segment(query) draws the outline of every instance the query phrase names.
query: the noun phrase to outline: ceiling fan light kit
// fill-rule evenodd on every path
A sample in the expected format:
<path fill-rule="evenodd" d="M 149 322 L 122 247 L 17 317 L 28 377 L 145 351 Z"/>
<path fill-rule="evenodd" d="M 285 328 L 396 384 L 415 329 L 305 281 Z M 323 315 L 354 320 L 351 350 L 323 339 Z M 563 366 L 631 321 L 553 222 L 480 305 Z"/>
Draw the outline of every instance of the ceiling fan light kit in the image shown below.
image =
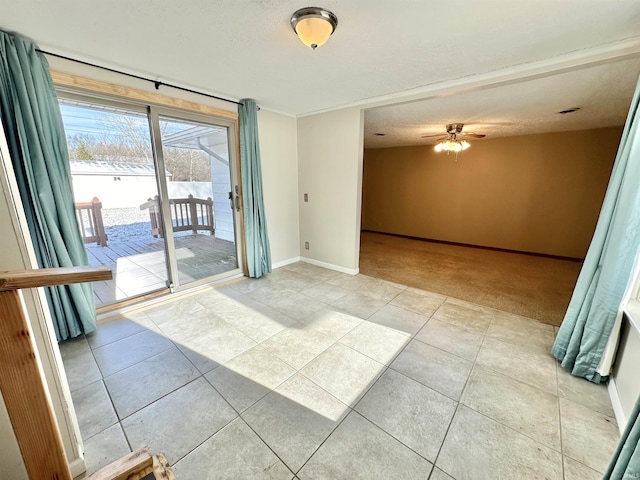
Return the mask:
<path fill-rule="evenodd" d="M 314 50 L 325 43 L 336 29 L 338 22 L 337 16 L 330 11 L 319 7 L 308 7 L 297 10 L 291 17 L 290 23 L 294 31 L 303 43 Z"/>
<path fill-rule="evenodd" d="M 434 147 L 435 151 L 438 152 L 445 151 L 450 152 L 452 151 L 457 153 L 464 150 L 469 149 L 470 145 L 467 141 L 461 140 L 463 141 L 457 140 L 447 140 L 439 143 Z"/>
<path fill-rule="evenodd" d="M 441 152 L 446 151 L 447 153 L 452 152 L 458 153 L 467 149 L 471 146 L 463 137 L 482 138 L 486 136 L 483 134 L 478 134 L 470 132 L 462 133 L 462 130 L 465 124 L 459 123 L 445 125 L 447 134 L 435 145 L 434 150 L 437 152 Z M 438 135 L 425 135 L 422 137 L 436 136 Z"/>

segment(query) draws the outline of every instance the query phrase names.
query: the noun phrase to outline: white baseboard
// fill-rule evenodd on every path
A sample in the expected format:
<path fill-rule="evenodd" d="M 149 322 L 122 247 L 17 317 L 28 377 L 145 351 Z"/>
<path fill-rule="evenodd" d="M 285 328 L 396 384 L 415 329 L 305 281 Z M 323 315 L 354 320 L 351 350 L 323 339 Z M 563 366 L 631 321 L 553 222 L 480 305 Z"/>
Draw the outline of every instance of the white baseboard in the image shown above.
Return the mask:
<path fill-rule="evenodd" d="M 621 435 L 626 427 L 627 419 L 623 411 L 615 381 L 613 377 L 610 377 L 608 383 L 608 391 L 609 395 L 617 422 Z"/>
<path fill-rule="evenodd" d="M 294 257 L 289 259 L 277 262 L 272 264 L 272 269 L 276 269 L 290 264 L 298 262 L 302 258 L 298 257 Z"/>
<path fill-rule="evenodd" d="M 308 263 L 325 268 L 336 271 L 352 275 L 355 275 L 359 273 L 359 269 L 350 269 L 336 265 L 305 257 L 300 257 L 300 261 Z"/>
<path fill-rule="evenodd" d="M 85 462 L 83 458 L 78 458 L 73 460 L 73 461 L 69 463 L 69 467 L 71 474 L 72 478 L 75 478 L 86 472 L 86 466 Z"/>

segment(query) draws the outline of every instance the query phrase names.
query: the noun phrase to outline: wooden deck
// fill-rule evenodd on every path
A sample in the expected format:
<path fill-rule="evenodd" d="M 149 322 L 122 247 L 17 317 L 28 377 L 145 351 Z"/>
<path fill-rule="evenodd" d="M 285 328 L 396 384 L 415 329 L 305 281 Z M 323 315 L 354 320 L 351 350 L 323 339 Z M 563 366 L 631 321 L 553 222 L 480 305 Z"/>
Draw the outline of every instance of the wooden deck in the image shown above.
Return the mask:
<path fill-rule="evenodd" d="M 149 237 L 149 241 L 133 240 L 122 243 L 110 242 L 108 246 L 86 245 L 90 265 L 107 265 L 113 272 L 113 280 L 94 283 L 94 298 L 97 306 L 102 306 L 163 289 L 168 287 L 168 277 L 164 247 L 164 240 Z M 179 274 L 179 281 L 181 285 L 236 268 L 237 264 L 235 245 L 231 242 L 219 239 L 207 234 L 183 234 L 174 237 Z"/>

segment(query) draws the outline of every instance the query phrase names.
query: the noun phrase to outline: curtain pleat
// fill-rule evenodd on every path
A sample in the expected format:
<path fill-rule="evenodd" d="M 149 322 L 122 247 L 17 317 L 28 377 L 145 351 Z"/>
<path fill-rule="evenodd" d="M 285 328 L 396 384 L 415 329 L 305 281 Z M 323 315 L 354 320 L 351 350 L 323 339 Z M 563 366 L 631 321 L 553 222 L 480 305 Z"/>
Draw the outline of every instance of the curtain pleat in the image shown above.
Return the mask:
<path fill-rule="evenodd" d="M 640 121 L 638 114 L 640 95 L 640 82 L 635 92 L 595 231 L 568 308 L 552 349 L 552 354 L 561 361 L 562 366 L 576 376 L 580 376 L 598 384 L 608 373 L 610 365 L 601 366 L 601 360 L 610 338 L 614 339 L 619 333 L 613 329 L 622 314 L 623 301 L 628 293 L 640 248 Z"/>
<path fill-rule="evenodd" d="M 48 63 L 42 54 L 35 51 L 36 47 L 33 43 L 19 36 L 0 31 L 0 111 L 19 190 L 39 268 L 80 266 L 88 264 L 86 252 L 76 221 L 64 128 L 53 83 L 50 76 Z M 96 330 L 96 315 L 92 289 L 89 283 L 63 286 L 49 287 L 45 290 L 56 334 L 59 341 Z"/>
<path fill-rule="evenodd" d="M 242 191 L 244 206 L 244 222 L 247 259 L 247 267 L 250 277 L 258 278 L 264 274 L 271 272 L 271 255 L 264 209 L 261 164 L 259 145 L 257 118 L 257 106 L 254 100 L 244 99 L 239 106 Z"/>

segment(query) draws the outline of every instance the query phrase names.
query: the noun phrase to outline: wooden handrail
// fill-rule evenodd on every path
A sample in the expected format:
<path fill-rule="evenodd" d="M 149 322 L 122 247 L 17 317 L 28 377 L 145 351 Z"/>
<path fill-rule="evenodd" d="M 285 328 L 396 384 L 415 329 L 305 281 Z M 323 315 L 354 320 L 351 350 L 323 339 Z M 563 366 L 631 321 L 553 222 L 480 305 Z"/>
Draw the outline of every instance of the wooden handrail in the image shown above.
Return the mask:
<path fill-rule="evenodd" d="M 39 287 L 99 281 L 112 279 L 112 272 L 109 267 L 103 266 L 83 266 L 81 267 L 72 267 L 41 269 L 10 271 L 0 271 L 0 291 L 6 291 L 27 288 L 35 288 Z"/>
<path fill-rule="evenodd" d="M 60 432 L 40 368 L 35 343 L 31 336 L 31 330 L 24 310 L 19 289 L 111 279 L 113 274 L 107 267 L 73 267 L 69 268 L 25 270 L 0 272 L 0 389 L 22 456 L 29 478 L 35 480 L 72 480 L 64 449 Z"/>

